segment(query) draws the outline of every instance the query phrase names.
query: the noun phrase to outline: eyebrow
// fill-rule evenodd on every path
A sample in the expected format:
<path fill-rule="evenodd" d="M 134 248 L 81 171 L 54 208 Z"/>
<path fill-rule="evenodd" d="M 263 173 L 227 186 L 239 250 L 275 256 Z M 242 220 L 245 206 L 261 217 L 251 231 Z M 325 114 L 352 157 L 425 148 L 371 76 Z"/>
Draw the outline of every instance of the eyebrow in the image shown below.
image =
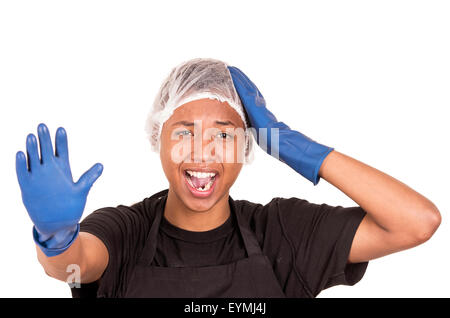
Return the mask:
<path fill-rule="evenodd" d="M 179 125 L 190 126 L 194 126 L 194 124 L 193 122 L 183 121 L 179 121 L 174 123 L 173 122 L 172 126 Z M 237 127 L 233 122 L 228 120 L 226 121 L 220 121 L 216 120 L 215 123 L 219 125 L 232 125 L 236 127 Z"/>
<path fill-rule="evenodd" d="M 174 123 L 173 122 L 172 126 L 179 125 L 179 124 L 181 125 L 188 126 L 192 126 L 195 124 L 192 122 L 183 121 L 179 121 Z"/>

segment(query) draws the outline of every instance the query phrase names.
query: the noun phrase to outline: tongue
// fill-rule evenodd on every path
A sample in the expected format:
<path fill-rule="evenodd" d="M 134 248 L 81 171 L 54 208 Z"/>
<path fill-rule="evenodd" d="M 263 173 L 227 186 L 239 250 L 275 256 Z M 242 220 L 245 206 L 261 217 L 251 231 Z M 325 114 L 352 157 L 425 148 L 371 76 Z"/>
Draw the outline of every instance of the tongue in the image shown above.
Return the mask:
<path fill-rule="evenodd" d="M 189 177 L 191 178 L 192 183 L 196 188 L 200 188 L 204 186 L 209 183 L 211 179 L 210 177 L 202 178 L 198 178 L 194 176 Z"/>

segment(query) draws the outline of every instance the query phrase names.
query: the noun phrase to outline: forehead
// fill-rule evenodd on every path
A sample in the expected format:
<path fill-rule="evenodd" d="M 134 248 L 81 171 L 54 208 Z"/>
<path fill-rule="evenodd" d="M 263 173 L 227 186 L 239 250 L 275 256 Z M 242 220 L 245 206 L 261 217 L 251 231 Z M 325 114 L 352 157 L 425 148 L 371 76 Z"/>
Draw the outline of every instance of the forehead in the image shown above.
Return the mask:
<path fill-rule="evenodd" d="M 182 105 L 175 109 L 171 117 L 167 121 L 169 123 L 182 120 L 202 120 L 202 121 L 229 120 L 233 122 L 238 126 L 244 128 L 244 123 L 239 115 L 227 102 L 223 102 L 213 99 L 206 98 L 204 99 L 195 100 Z"/>

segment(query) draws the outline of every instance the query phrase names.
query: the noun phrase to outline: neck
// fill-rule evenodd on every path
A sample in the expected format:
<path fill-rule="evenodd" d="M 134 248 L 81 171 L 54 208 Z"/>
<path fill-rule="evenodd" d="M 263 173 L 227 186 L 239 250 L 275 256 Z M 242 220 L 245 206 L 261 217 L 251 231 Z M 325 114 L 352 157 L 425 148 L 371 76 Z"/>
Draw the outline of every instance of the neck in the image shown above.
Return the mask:
<path fill-rule="evenodd" d="M 164 211 L 164 217 L 173 225 L 185 230 L 199 232 L 212 230 L 223 224 L 227 220 L 230 215 L 230 209 L 228 200 L 229 194 L 222 196 L 219 201 L 214 204 L 210 209 L 202 211 L 191 210 L 189 207 L 187 207 L 174 191 L 169 188 L 168 195 Z"/>

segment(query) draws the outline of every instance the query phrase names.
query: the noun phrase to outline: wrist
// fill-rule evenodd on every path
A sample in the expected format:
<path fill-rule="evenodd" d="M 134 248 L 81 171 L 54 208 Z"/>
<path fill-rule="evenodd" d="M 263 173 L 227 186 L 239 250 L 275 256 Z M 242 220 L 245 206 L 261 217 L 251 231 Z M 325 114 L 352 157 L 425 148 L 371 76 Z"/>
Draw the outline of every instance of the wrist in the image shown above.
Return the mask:
<path fill-rule="evenodd" d="M 272 121 L 265 126 L 266 132 L 262 134 L 258 133 L 258 137 L 257 142 L 267 153 L 285 163 L 314 184 L 317 185 L 320 179 L 319 171 L 323 162 L 330 152 L 335 149 L 321 144 L 320 144 L 298 131 L 290 129 L 290 127 L 284 123 L 279 121 Z"/>
<path fill-rule="evenodd" d="M 280 130 L 279 134 L 279 159 L 287 164 L 297 172 L 310 181 L 315 185 L 317 185 L 320 179 L 319 171 L 325 159 L 334 149 L 334 148 L 326 146 L 317 142 L 297 131 L 288 129 L 290 130 Z"/>
<path fill-rule="evenodd" d="M 63 229 L 51 234 L 44 233 L 40 232 L 36 226 L 33 226 L 33 238 L 35 242 L 40 248 L 44 254 L 48 257 L 59 255 L 69 248 L 75 240 L 79 233 L 80 229 L 79 222 L 71 227 Z"/>

